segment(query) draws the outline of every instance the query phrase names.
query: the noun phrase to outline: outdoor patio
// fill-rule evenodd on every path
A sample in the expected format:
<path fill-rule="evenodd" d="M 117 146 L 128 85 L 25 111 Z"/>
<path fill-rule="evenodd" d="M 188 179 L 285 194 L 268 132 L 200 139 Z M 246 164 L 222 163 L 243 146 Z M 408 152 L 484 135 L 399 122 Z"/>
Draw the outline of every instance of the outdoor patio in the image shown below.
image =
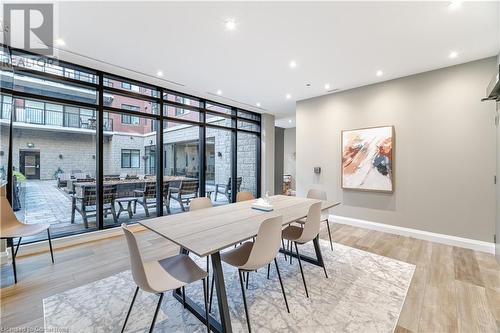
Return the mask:
<path fill-rule="evenodd" d="M 65 234 L 82 232 L 88 230 L 96 230 L 96 222 L 95 218 L 89 218 L 89 229 L 85 228 L 82 216 L 76 211 L 74 223 L 71 223 L 71 195 L 62 188 L 57 187 L 57 180 L 27 180 L 18 184 L 20 189 L 19 196 L 21 204 L 21 209 L 15 213 L 19 220 L 29 224 L 34 223 L 47 223 L 51 225 L 51 234 L 54 236 Z M 118 223 L 133 223 L 144 219 L 156 217 L 155 209 L 150 209 L 150 216 L 146 217 L 144 209 L 140 204 L 137 204 L 136 212 L 131 219 L 126 212 L 122 212 L 118 219 Z M 171 199 L 170 204 L 171 215 L 182 212 L 180 205 L 177 201 Z M 214 205 L 228 204 L 227 198 L 223 195 L 219 194 Z M 45 234 L 37 236 L 23 238 L 23 243 L 46 238 Z M 105 226 L 115 224 L 110 213 L 104 220 Z M 117 213 L 119 204 L 115 203 Z M 164 207 L 164 214 L 167 213 Z M 208 190 L 211 185 L 207 185 Z M 212 193 L 212 202 L 214 197 Z"/>

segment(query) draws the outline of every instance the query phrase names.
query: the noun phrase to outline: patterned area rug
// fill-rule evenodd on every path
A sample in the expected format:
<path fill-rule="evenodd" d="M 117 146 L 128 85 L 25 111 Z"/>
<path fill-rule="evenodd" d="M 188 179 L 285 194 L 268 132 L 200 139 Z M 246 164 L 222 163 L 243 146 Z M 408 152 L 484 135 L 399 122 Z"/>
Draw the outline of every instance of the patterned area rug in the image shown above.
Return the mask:
<path fill-rule="evenodd" d="M 334 243 L 334 252 L 330 249 L 328 241 L 320 241 L 329 276 L 325 278 L 322 268 L 303 262 L 304 272 L 310 297 L 306 299 L 297 259 L 290 266 L 280 253 L 278 259 L 291 313 L 287 313 L 276 272 L 273 265 L 269 281 L 266 268 L 250 274 L 249 287 L 247 297 L 252 327 L 254 332 L 394 332 L 415 268 L 413 265 Z M 130 271 L 126 271 L 89 284 L 43 299 L 45 327 L 48 331 L 89 332 L 120 332 L 127 311 L 135 289 Z M 155 332 L 206 332 L 206 327 L 174 298 L 171 293 L 166 293 L 155 326 Z M 233 328 L 235 332 L 247 332 L 243 303 L 237 270 L 229 266 L 223 266 Z M 140 290 L 125 332 L 147 332 L 159 297 Z M 186 287 L 186 294 L 203 306 L 202 281 Z M 301 253 L 315 257 L 312 243 L 299 247 Z M 211 313 L 218 317 L 216 295 Z M 196 258 L 200 267 L 206 267 L 206 258 Z"/>

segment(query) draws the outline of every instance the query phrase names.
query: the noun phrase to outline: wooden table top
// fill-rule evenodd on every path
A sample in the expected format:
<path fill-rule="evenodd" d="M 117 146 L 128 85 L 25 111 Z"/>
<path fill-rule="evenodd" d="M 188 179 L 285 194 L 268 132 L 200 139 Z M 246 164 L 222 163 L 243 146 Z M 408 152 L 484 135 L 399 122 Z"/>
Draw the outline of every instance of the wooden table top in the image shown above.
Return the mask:
<path fill-rule="evenodd" d="M 260 225 L 265 219 L 281 215 L 283 216 L 283 226 L 306 216 L 310 205 L 320 200 L 278 195 L 269 198 L 275 209 L 271 212 L 264 212 L 250 208 L 254 200 L 225 205 L 178 214 L 159 217 L 138 222 L 143 226 L 181 246 L 197 255 L 202 257 L 217 252 L 240 242 L 256 236 Z M 322 210 L 334 207 L 341 203 L 335 201 L 322 201 Z"/>

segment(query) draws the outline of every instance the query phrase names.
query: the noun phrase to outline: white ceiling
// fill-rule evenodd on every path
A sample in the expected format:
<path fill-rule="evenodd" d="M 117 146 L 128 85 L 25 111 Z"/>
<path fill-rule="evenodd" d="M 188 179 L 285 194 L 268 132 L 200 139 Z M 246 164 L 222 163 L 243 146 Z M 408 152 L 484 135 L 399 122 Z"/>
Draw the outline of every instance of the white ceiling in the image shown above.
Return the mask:
<path fill-rule="evenodd" d="M 463 3 L 460 9 L 452 11 L 448 7 L 449 2 L 356 2 L 302 3 L 298 2 L 250 3 L 223 2 L 217 3 L 143 2 L 89 2 L 83 3 L 68 2 L 58 4 L 58 35 L 65 40 L 65 49 L 89 57 L 151 75 L 153 81 L 158 70 L 162 70 L 165 79 L 180 83 L 185 86 L 173 88 L 217 98 L 209 94 L 222 89 L 222 102 L 226 98 L 254 106 L 260 101 L 261 111 L 275 114 L 280 118 L 291 117 L 295 111 L 295 101 L 326 93 L 324 83 L 341 90 L 499 54 L 500 35 L 498 2 Z M 226 31 L 224 25 L 226 18 L 235 18 L 237 25 L 236 31 Z M 60 57 L 81 61 L 73 54 L 62 51 Z M 457 59 L 447 58 L 451 51 L 458 51 Z M 293 70 L 288 67 L 292 59 L 299 65 Z M 381 78 L 374 75 L 379 68 L 385 73 Z M 289 101 L 285 97 L 287 92 L 293 96 Z"/>

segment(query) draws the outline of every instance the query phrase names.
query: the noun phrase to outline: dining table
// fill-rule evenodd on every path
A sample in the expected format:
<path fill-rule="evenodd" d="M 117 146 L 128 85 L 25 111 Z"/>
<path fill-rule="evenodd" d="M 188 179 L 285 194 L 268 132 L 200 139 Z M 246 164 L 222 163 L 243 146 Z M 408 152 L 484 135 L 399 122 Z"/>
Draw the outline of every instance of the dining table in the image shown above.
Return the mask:
<path fill-rule="evenodd" d="M 180 246 L 180 252 L 185 254 L 192 253 L 200 257 L 210 256 L 214 278 L 220 321 L 209 313 L 209 321 L 211 330 L 215 332 L 232 332 L 231 321 L 220 254 L 223 250 L 250 239 L 256 236 L 262 222 L 267 219 L 281 215 L 283 227 L 307 216 L 309 208 L 312 204 L 321 201 L 323 211 L 341 204 L 334 200 L 320 200 L 280 195 L 267 197 L 274 210 L 268 212 L 252 208 L 253 200 L 245 201 L 188 212 L 149 219 L 138 222 L 143 226 L 161 236 Z M 182 295 L 181 290 L 177 289 L 173 293 L 175 299 L 184 304 L 185 308 L 197 317 L 201 322 L 206 322 L 205 310 L 186 295 Z M 315 258 L 300 254 L 300 258 L 314 265 L 324 267 L 318 235 L 314 240 Z M 297 254 L 281 247 L 279 251 L 297 258 Z"/>

